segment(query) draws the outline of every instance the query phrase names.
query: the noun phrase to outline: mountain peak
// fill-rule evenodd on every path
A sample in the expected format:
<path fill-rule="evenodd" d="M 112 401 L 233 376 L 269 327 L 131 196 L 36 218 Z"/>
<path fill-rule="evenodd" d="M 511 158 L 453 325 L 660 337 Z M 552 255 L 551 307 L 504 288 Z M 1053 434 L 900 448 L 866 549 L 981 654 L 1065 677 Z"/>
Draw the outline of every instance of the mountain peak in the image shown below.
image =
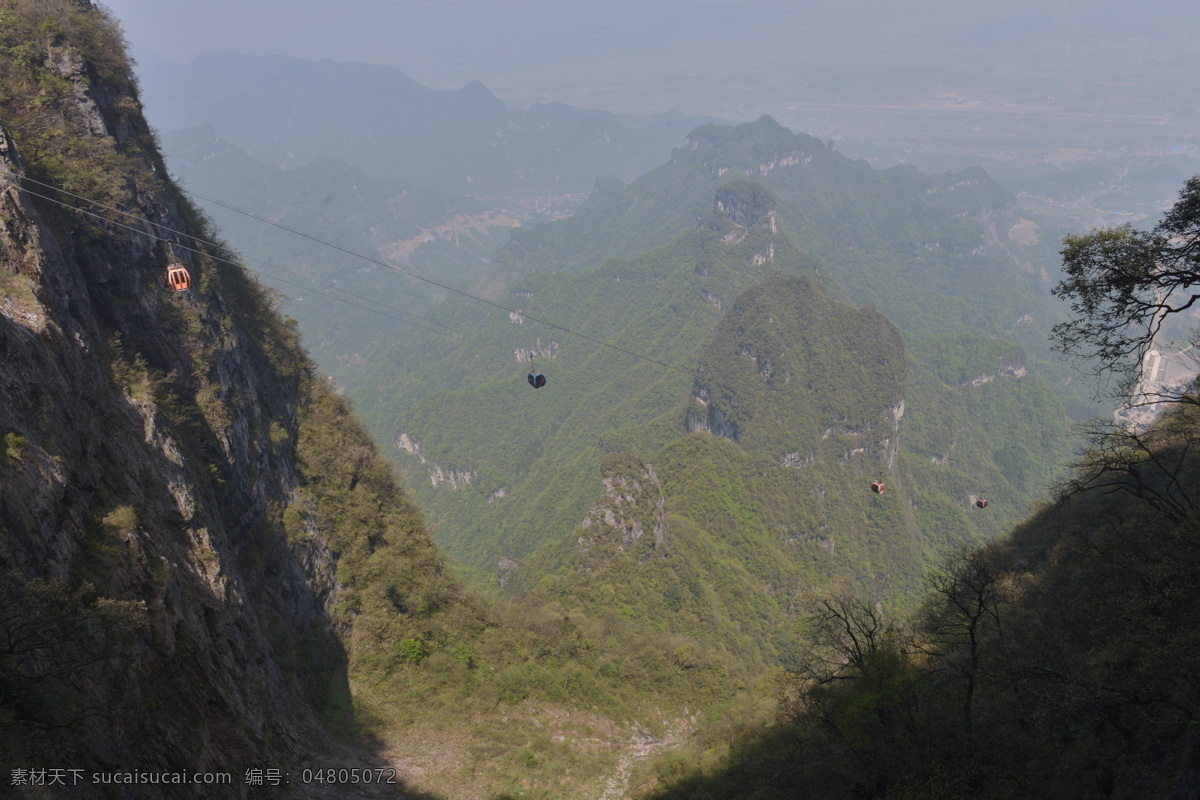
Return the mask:
<path fill-rule="evenodd" d="M 478 80 L 473 80 L 462 87 L 458 94 L 461 98 L 476 104 L 494 107 L 502 112 L 507 112 L 507 106 L 499 99 L 482 83 Z"/>
<path fill-rule="evenodd" d="M 674 150 L 671 159 L 677 162 L 702 162 L 718 177 L 730 170 L 739 171 L 747 177 L 758 176 L 763 177 L 778 167 L 810 164 L 816 157 L 829 154 L 830 148 L 824 143 L 810 135 L 794 133 L 782 126 L 771 117 L 765 115 L 754 121 L 734 126 L 709 124 L 696 127 L 687 137 L 685 146 Z"/>
<path fill-rule="evenodd" d="M 480 81 L 476 79 L 471 81 L 464 85 L 460 91 L 466 94 L 479 95 L 491 98 L 495 95 Z"/>

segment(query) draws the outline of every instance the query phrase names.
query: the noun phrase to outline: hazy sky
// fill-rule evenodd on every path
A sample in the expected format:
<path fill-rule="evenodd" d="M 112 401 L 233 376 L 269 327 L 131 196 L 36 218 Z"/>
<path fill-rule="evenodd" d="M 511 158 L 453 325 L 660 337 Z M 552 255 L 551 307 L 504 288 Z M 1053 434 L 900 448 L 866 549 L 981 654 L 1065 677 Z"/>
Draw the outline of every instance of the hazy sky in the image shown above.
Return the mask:
<path fill-rule="evenodd" d="M 1137 37 L 1153 37 L 1156 42 L 1200 41 L 1200 4 L 1178 0 L 1144 0 L 1136 5 L 1108 0 L 865 0 L 783 2 L 779 0 L 455 0 L 339 0 L 206 0 L 109 0 L 105 3 L 120 19 L 132 44 L 181 62 L 209 49 L 362 61 L 390 65 L 435 88 L 455 88 L 475 78 L 489 85 L 512 75 L 599 62 L 672 63 L 677 70 L 702 69 L 708 59 L 742 59 L 749 65 L 771 60 L 808 61 L 893 59 L 924 66 L 937 65 L 978 69 L 1008 54 L 1038 47 L 1103 49 L 1110 41 L 1136 45 Z"/>
<path fill-rule="evenodd" d="M 881 166 L 904 162 L 935 172 L 981 163 L 1020 190 L 1027 171 L 1109 169 L 1104 181 L 1134 186 L 1108 205 L 1141 211 L 1171 203 L 1181 180 L 1196 170 L 1200 141 L 1200 3 L 1192 0 L 816 0 L 301 0 L 106 0 L 133 46 L 181 63 L 210 50 L 390 65 L 432 89 L 457 89 L 477 79 L 515 108 L 551 101 L 640 115 L 669 111 L 739 123 L 769 113 L 790 129 L 837 141 L 843 151 Z"/>

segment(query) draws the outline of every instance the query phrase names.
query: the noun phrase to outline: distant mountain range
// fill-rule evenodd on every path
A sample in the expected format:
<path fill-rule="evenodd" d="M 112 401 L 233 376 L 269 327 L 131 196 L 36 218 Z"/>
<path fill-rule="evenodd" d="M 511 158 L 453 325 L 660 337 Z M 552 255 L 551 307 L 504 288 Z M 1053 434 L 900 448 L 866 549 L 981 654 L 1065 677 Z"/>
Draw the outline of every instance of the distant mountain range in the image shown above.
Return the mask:
<path fill-rule="evenodd" d="M 423 86 L 393 68 L 353 62 L 310 61 L 280 56 L 257 57 L 234 53 L 208 53 L 181 65 L 144 51 L 138 54 L 141 89 L 150 122 L 164 132 L 210 123 L 227 139 L 254 157 L 274 165 L 293 168 L 320 157 L 343 159 L 373 177 L 405 178 L 420 186 L 454 194 L 494 195 L 589 191 L 598 175 L 614 175 L 629 180 L 660 162 L 691 127 L 704 120 L 668 113 L 642 119 L 595 110 L 581 110 L 558 103 L 537 104 L 526 110 L 510 109 L 479 82 L 471 82 L 458 91 L 439 91 Z"/>

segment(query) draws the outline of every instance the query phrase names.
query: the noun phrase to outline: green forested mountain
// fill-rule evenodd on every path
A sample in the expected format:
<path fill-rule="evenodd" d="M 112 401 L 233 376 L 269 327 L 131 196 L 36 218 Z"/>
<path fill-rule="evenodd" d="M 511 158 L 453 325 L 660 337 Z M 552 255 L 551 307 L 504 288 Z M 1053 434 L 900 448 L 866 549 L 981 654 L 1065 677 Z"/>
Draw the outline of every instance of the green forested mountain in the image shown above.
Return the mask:
<path fill-rule="evenodd" d="M 976 494 L 994 491 L 1014 513 L 1031 500 L 1064 452 L 1064 429 L 1055 392 L 1031 373 L 1057 369 L 1002 336 L 999 319 L 1013 312 L 1012 334 L 1033 330 L 1014 315 L 1023 308 L 1056 308 L 1042 277 L 1029 277 L 1016 244 L 992 241 L 1009 196 L 980 172 L 932 178 L 906 169 L 877 172 L 766 119 L 738 127 L 699 127 L 670 162 L 627 186 L 605 181 L 572 218 L 516 232 L 494 261 L 512 274 L 536 272 L 511 290 L 510 307 L 689 371 L 699 364 L 701 341 L 688 331 L 714 326 L 743 290 L 766 277 L 769 263 L 815 274 L 839 299 L 865 295 L 893 313 L 906 336 L 909 382 L 921 402 L 909 404 L 907 449 L 897 453 L 891 468 L 909 471 L 923 500 L 913 510 L 941 546 L 957 539 L 962 517 L 953 506 Z M 680 432 L 681 414 L 665 410 L 685 399 L 687 379 L 675 371 L 619 356 L 520 316 L 486 315 L 468 303 L 450 303 L 432 316 L 461 334 L 457 341 L 420 336 L 394 346 L 361 387 L 349 386 L 376 433 L 429 463 L 409 475 L 431 474 L 437 484 L 421 490 L 443 525 L 440 537 L 460 559 L 492 569 L 500 557 L 519 558 L 539 529 L 562 532 L 576 525 L 587 505 L 581 480 L 596 481 L 594 469 L 577 460 L 588 446 L 602 453 L 631 448 L 646 458 Z M 490 381 L 515 372 L 531 352 L 541 355 L 564 409 L 546 415 L 542 396 L 532 399 Z M 771 395 L 788 407 L 771 412 L 790 421 L 808 401 Z M 637 253 L 689 228 L 677 241 L 632 258 L 612 254 Z M 518 503 L 515 477 L 528 469 L 529 483 Z M 806 459 L 807 449 L 757 454 L 776 461 L 793 452 Z M 745 217 L 761 194 L 761 221 Z M 611 412 L 583 411 L 592 404 L 613 403 Z M 569 386 L 554 377 L 555 370 L 568 370 Z M 854 393 L 821 401 L 830 408 Z M 982 523 L 992 533 L 1000 512 Z M 742 414 L 758 399 L 740 398 Z M 1022 404 L 1037 410 L 1020 421 Z M 813 385 L 814 398 L 833 387 Z M 654 392 L 654 403 L 631 399 Z M 599 426 L 601 414 L 622 412 Z M 533 478 L 540 464 L 555 466 Z"/>
<path fill-rule="evenodd" d="M 390 364 L 382 361 L 375 376 L 377 404 L 365 394 L 358 400 L 374 419 L 387 420 L 389 440 L 424 454 L 447 475 L 447 488 L 471 477 L 470 490 L 453 495 L 481 515 L 464 509 L 447 531 L 472 564 L 493 564 L 501 556 L 520 557 L 547 538 L 569 531 L 582 516 L 596 490 L 595 466 L 603 453 L 630 448 L 651 452 L 677 436 L 682 426 L 694 363 L 721 314 L 712 298 L 740 291 L 784 266 L 794 270 L 806 267 L 793 246 L 764 224 L 743 229 L 724 214 L 711 214 L 700 228 L 634 261 L 614 261 L 579 278 L 565 273 L 537 275 L 513 289 L 522 314 L 490 314 L 475 333 L 467 327 L 475 308 L 462 308 L 463 317 L 434 316 L 461 331 L 460 341 L 428 336 L 428 351 L 411 361 L 402 381 L 387 381 Z M 558 315 L 557 323 L 633 352 L 654 353 L 658 362 L 639 359 L 532 321 L 552 310 Z M 521 364 L 531 356 L 543 363 L 555 391 L 530 395 Z M 484 521 L 483 514 L 511 516 L 509 542 Z M 434 395 L 415 406 L 410 404 L 434 387 L 462 390 Z M 413 476 L 430 474 L 425 466 Z"/>
<path fill-rule="evenodd" d="M 455 559 L 511 591 L 571 587 L 587 596 L 584 608 L 617 604 L 692 635 L 705 624 L 692 617 L 702 596 L 682 586 L 749 587 L 744 591 L 714 590 L 729 617 L 779 622 L 798 594 L 843 581 L 903 606 L 916 596 L 923 561 L 962 542 L 984 538 L 1019 516 L 1066 455 L 1066 422 L 1061 403 L 1043 381 L 1028 374 L 1020 348 L 983 337 L 919 339 L 909 351 L 900 332 L 876 309 L 850 307 L 822 289 L 816 263 L 778 230 L 778 201 L 763 186 L 743 180 L 721 185 L 706 218 L 673 242 L 630 260 L 615 259 L 579 274 L 539 273 L 514 287 L 520 313 L 475 315 L 475 309 L 446 307 L 435 319 L 459 326 L 460 342 L 429 337 L 423 349 L 404 356 L 402 377 L 387 388 L 385 361 L 375 379 L 386 390 L 359 395 L 362 409 L 400 447 L 409 480 L 437 523 L 437 536 Z M 662 486 L 649 494 L 675 567 L 652 578 L 656 562 L 577 551 L 589 534 L 579 530 L 619 479 Z M 521 380 L 530 353 L 551 380 L 546 390 L 532 391 Z M 611 349 L 535 322 L 554 312 L 562 325 L 621 348 Z M 768 637 L 746 636 L 756 663 L 774 648 Z M 607 475 L 606 459 L 624 451 L 627 470 Z M 969 504 L 986 493 L 995 503 L 985 515 Z M 883 496 L 869 492 L 875 478 L 891 487 Z M 718 563 L 730 572 L 706 578 Z"/>
<path fill-rule="evenodd" d="M 942 798 L 1193 797 L 1200 793 L 1200 757 L 1195 740 L 1200 642 L 1194 586 L 1197 569 L 1197 400 L 1195 380 L 1172 388 L 1157 417 L 1089 424 L 1087 448 L 1053 498 L 1009 532 L 978 549 L 963 549 L 930 571 L 922 608 L 909 618 L 890 618 L 868 598 L 839 592 L 816 599 L 802 614 L 775 675 L 779 714 L 774 724 L 739 734 L 702 735 L 689 754 L 676 753 L 643 772 L 637 782 L 652 798 Z M 1200 176 L 1187 181 L 1176 205 L 1148 232 L 1127 226 L 1068 237 L 1064 251 L 1065 278 L 1054 291 L 1072 302 L 1072 319 L 1054 332 L 1058 341 L 1094 372 L 1125 376 L 1123 400 L 1136 409 L 1148 390 L 1162 385 L 1128 354 L 1144 352 L 1158 343 L 1164 320 L 1186 315 L 1193 301 L 1171 290 L 1197 282 Z"/>
<path fill-rule="evenodd" d="M 640 785 L 652 798 L 943 798 L 1193 797 L 1200 789 L 1195 742 L 1197 670 L 1200 643 L 1194 585 L 1198 562 L 1194 501 L 1196 414 L 1190 404 L 1137 436 L 1146 456 L 1138 466 L 1098 460 L 1080 474 L 1081 481 L 1056 504 L 1041 509 L 1009 534 L 977 551 L 964 551 L 931 573 L 922 611 L 909 620 L 887 619 L 859 599 L 839 595 L 811 603 L 784 659 L 778 685 L 782 711 L 778 725 L 736 737 L 702 736 L 695 753 L 667 758 L 641 774 Z"/>
<path fill-rule="evenodd" d="M 754 122 L 731 127 L 714 125 L 698 127 L 670 161 L 627 185 L 611 179 L 600 180 L 592 196 L 570 218 L 514 232 L 512 242 L 499 250 L 493 261 L 514 277 L 535 270 L 578 270 L 599 265 L 610 256 L 626 257 L 665 242 L 706 214 L 715 187 L 731 180 L 754 179 L 778 197 L 778 226 L 822 266 L 826 282 L 836 285 L 852 303 L 875 305 L 904 331 L 920 336 L 938 334 L 999 336 L 1021 345 L 1031 366 L 1065 388 L 1060 390 L 1075 417 L 1092 415 L 1090 388 L 1072 382 L 1073 373 L 1051 354 L 1046 338 L 1053 324 L 1063 318 L 1063 305 L 1050 296 L 1053 275 L 1058 272 L 1057 241 L 1036 237 L 1037 224 L 1018 215 L 1011 194 L 977 168 L 939 176 L 925 175 L 908 166 L 876 171 L 865 162 L 849 160 L 813 137 L 789 132 L 767 116 Z"/>
<path fill-rule="evenodd" d="M 346 781 L 328 782 L 357 770 L 354 791 L 379 797 L 599 795 L 643 725 L 659 731 L 685 707 L 729 701 L 729 665 L 714 661 L 685 672 L 665 659 L 678 642 L 640 622 L 481 602 L 450 577 L 416 510 L 352 413 L 299 347 L 298 332 L 224 247 L 202 243 L 215 233 L 170 180 L 141 110 L 117 26 L 103 11 L 82 0 L 13 0 L 0 9 L 0 463 L 0 795 L 41 799 L 61 777 L 67 796 L 126 796 L 165 798 L 268 796 L 345 797 Z M 172 267 L 190 272 L 191 288 L 174 292 L 165 279 Z M 203 790 L 180 775 L 213 773 Z"/>
<path fill-rule="evenodd" d="M 501 571 L 509 590 L 548 594 L 562 604 L 587 608 L 612 606 L 633 617 L 647 619 L 759 671 L 775 661 L 785 619 L 800 596 L 838 581 L 869 588 L 897 603 L 916 586 L 923 553 L 910 508 L 896 494 L 872 495 L 868 485 L 873 476 L 890 478 L 897 447 L 897 421 L 905 390 L 905 361 L 899 334 L 877 311 L 847 307 L 830 299 L 813 279 L 778 272 L 743 293 L 700 354 L 700 370 L 687 407 L 674 406 L 674 439 L 643 459 L 630 449 L 604 457 L 589 485 L 604 492 L 569 533 L 530 555 L 527 563 Z M 824 398 L 854 397 L 849 405 L 824 405 Z M 705 654 L 691 653 L 698 664 Z"/>
<path fill-rule="evenodd" d="M 814 278 L 787 279 L 778 274 L 737 296 L 700 357 L 696 387 L 688 413 L 688 429 L 704 429 L 735 441 L 752 454 L 772 461 L 805 463 L 840 458 L 857 449 L 865 460 L 893 467 L 898 446 L 894 425 L 877 425 L 886 411 L 898 421 L 906 392 L 906 367 L 901 334 L 882 314 L 870 306 L 856 309 L 832 301 Z"/>
<path fill-rule="evenodd" d="M 451 335 L 414 330 L 375 360 L 353 398 L 397 455 L 429 524 L 351 411 L 299 347 L 298 331 L 222 245 L 207 221 L 168 179 L 112 19 L 83 0 L 14 0 L 0 5 L 0 660 L 0 778 L 5 796 L 44 798 L 46 787 L 15 782 L 39 770 L 231 772 L 232 783 L 206 793 L 240 798 L 255 768 L 396 769 L 404 796 L 427 797 L 1093 797 L 1196 796 L 1198 781 L 1194 400 L 1147 430 L 1110 429 L 1057 503 L 1027 512 L 1069 450 L 1064 405 L 1024 338 L 1040 321 L 1003 336 L 1007 317 L 1036 295 L 1020 248 L 1005 243 L 1004 198 L 979 174 L 875 173 L 766 121 L 737 128 L 702 128 L 663 173 L 681 177 L 671 191 L 636 182 L 611 194 L 658 198 L 612 227 L 694 215 L 611 258 L 537 261 L 571 246 L 558 224 L 521 236 L 504 262 L 523 277 L 503 295 L 511 310 L 447 301 L 428 316 Z M 478 206 L 320 161 L 283 175 L 199 132 L 189 146 L 220 165 L 236 190 L 309 230 L 329 223 L 324 202 L 270 205 L 319 186 L 362 236 L 407 237 Z M 473 595 L 433 546 L 437 539 L 491 593 Z M 343 783 L 280 787 L 279 796 L 345 796 Z M 138 797 L 195 797 L 195 785 L 138 786 Z M 1192 264 L 1193 241 L 1174 230 L 1159 243 Z M 163 273 L 187 268 L 192 288 L 172 292 Z M 1176 216 L 1194 227 L 1200 181 Z M 523 382 L 531 358 L 550 383 L 536 391 Z M 605 202 L 603 189 L 572 224 L 583 225 Z"/>
<path fill-rule="evenodd" d="M 611 613 L 674 637 L 663 668 L 760 671 L 780 662 L 792 648 L 792 618 L 823 593 L 849 589 L 883 602 L 888 614 L 917 607 L 925 567 L 966 544 L 992 537 L 1024 513 L 1068 457 L 1068 430 L 1062 402 L 1019 345 L 961 320 L 940 320 L 938 309 L 968 302 L 931 285 L 916 330 L 899 330 L 876 309 L 852 307 L 820 257 L 793 244 L 785 223 L 811 225 L 788 202 L 743 173 L 702 177 L 710 197 L 677 237 L 642 254 L 536 273 L 513 286 L 507 300 L 514 312 L 484 311 L 470 302 L 449 302 L 430 316 L 453 329 L 457 338 L 420 335 L 395 348 L 361 389 L 352 389 L 378 436 L 396 443 L 408 481 L 430 514 L 437 539 L 466 571 L 527 603 L 584 615 Z M 966 226 L 952 258 L 913 250 L 906 261 L 877 236 L 873 258 L 883 263 L 877 294 L 907 291 L 895 263 L 905 263 L 914 280 L 932 281 L 952 267 L 1021 269 L 971 252 L 986 247 L 986 225 L 954 215 L 987 203 L 961 194 L 950 211 L 928 206 L 925 184 L 915 201 L 913 230 L 937 238 Z M 516 246 L 540 258 L 568 252 L 572 225 L 606 243 L 640 240 L 637 224 L 676 214 L 687 192 L 663 191 L 646 177 L 645 196 L 658 198 L 637 212 L 584 225 L 595 198 L 572 220 L 544 225 L 518 237 L 502 258 L 513 259 Z M 864 169 L 858 179 L 825 188 L 847 209 L 890 207 L 859 193 L 873 175 Z M 736 137 L 755 160 L 794 137 L 761 120 L 767 141 L 757 142 L 750 125 Z M 521 382 L 531 356 L 551 382 L 536 392 Z M 808 169 L 821 158 L 842 160 L 823 147 L 775 170 Z M 680 153 L 662 172 L 684 171 Z M 870 492 L 872 479 L 887 484 L 883 495 Z M 894 188 L 893 205 L 913 194 Z M 537 270 L 536 258 L 512 271 Z"/>

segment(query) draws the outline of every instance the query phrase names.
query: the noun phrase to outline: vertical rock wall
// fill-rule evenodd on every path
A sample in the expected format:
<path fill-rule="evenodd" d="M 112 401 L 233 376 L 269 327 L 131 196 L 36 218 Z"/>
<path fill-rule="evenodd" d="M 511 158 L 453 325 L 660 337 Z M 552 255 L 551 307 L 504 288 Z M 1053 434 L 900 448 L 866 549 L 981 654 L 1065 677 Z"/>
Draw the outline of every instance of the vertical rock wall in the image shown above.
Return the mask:
<path fill-rule="evenodd" d="M 317 538 L 290 544 L 277 520 L 298 486 L 294 449 L 302 383 L 310 368 L 287 324 L 273 313 L 265 295 L 237 268 L 213 258 L 222 251 L 192 239 L 205 233 L 168 179 L 131 87 L 102 80 L 68 41 L 50 46 L 44 69 L 71 84 L 73 101 L 59 110 L 70 135 L 115 166 L 114 200 L 105 209 L 32 180 L 11 135 L 0 130 L 0 559 L 4 602 L 1 676 L 10 689 L 0 701 L 0 725 L 17 735 L 0 747 L 0 759 L 13 765 L 110 770 L 226 770 L 240 787 L 244 769 L 294 763 L 321 734 L 313 707 L 347 690 L 333 678 L 344 658 L 327 613 L 337 588 L 327 546 Z M 185 264 L 194 278 L 191 291 L 174 293 L 164 280 L 170 264 Z M 195 787 L 140 787 L 129 797 L 196 796 Z"/>

